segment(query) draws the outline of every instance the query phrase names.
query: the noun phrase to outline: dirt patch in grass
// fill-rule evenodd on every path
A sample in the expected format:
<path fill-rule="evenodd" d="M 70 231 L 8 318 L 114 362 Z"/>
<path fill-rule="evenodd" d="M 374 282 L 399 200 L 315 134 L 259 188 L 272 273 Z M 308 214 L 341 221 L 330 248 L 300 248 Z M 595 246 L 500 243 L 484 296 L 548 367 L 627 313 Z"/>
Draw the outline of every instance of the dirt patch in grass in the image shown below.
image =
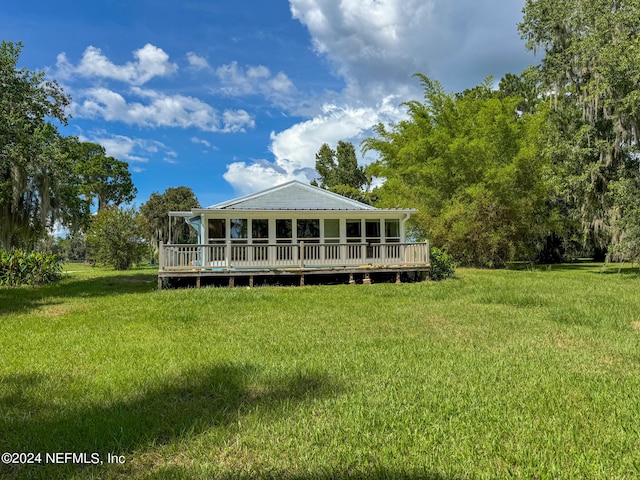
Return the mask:
<path fill-rule="evenodd" d="M 53 318 L 63 316 L 68 314 L 72 309 L 68 304 L 55 304 L 51 305 L 48 305 L 38 308 L 38 316 L 46 318 Z"/>
<path fill-rule="evenodd" d="M 640 321 L 635 321 L 631 323 L 632 328 L 636 330 L 640 330 Z"/>
<path fill-rule="evenodd" d="M 154 275 L 144 274 L 136 274 L 138 275 L 124 276 L 118 278 L 118 282 L 123 283 L 148 283 L 156 280 L 156 277 Z"/>

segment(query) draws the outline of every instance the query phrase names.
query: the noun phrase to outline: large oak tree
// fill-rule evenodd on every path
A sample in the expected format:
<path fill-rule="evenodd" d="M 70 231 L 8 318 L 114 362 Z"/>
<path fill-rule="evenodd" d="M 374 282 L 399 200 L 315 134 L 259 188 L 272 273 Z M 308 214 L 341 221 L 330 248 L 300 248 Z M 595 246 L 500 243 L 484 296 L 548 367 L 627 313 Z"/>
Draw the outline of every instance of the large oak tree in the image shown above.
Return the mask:
<path fill-rule="evenodd" d="M 20 246 L 29 248 L 51 228 L 56 220 L 68 224 L 87 213 L 86 206 L 78 197 L 78 185 L 70 159 L 60 151 L 60 136 L 56 124 L 67 124 L 65 109 L 70 101 L 56 82 L 46 81 L 42 72 L 34 72 L 24 68 L 17 68 L 22 45 L 3 41 L 0 48 L 0 247 L 7 248 Z"/>

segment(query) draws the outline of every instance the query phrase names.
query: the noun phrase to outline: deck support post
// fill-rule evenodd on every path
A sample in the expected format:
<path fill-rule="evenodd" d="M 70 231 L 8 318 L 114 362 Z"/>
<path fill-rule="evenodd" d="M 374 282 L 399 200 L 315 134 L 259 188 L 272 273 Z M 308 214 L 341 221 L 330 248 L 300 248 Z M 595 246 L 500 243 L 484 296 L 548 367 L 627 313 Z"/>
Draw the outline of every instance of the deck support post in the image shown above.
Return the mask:
<path fill-rule="evenodd" d="M 350 273 L 349 276 L 349 283 L 350 285 L 354 285 L 355 283 L 354 277 L 353 273 Z"/>
<path fill-rule="evenodd" d="M 363 277 L 363 285 L 371 285 L 371 281 L 369 273 L 365 273 Z"/>
<path fill-rule="evenodd" d="M 249 277 L 249 287 L 252 288 L 253 288 L 254 284 L 254 277 L 255 276 L 251 275 Z"/>
<path fill-rule="evenodd" d="M 304 282 L 304 275 L 302 272 L 300 275 L 300 286 L 303 287 L 304 287 L 305 283 Z"/>
<path fill-rule="evenodd" d="M 397 284 L 401 284 L 402 283 L 401 278 L 401 274 L 398 270 L 398 272 L 396 272 L 396 279 L 395 283 Z"/>
<path fill-rule="evenodd" d="M 235 285 L 235 280 L 233 276 L 230 276 L 229 279 L 229 284 L 228 282 L 229 287 L 234 287 Z"/>
<path fill-rule="evenodd" d="M 196 288 L 201 288 L 201 277 L 199 274 L 196 278 Z"/>
<path fill-rule="evenodd" d="M 158 290 L 162 290 L 163 284 L 163 278 L 159 276 L 158 279 Z"/>

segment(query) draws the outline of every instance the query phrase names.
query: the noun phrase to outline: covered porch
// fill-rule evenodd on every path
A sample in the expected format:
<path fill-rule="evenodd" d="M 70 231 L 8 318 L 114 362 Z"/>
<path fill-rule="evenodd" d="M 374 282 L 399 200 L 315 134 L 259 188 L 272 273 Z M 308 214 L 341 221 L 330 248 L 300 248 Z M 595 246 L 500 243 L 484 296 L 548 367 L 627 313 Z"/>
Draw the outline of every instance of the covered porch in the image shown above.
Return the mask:
<path fill-rule="evenodd" d="M 390 274 L 399 284 L 403 273 L 414 275 L 429 271 L 429 243 L 307 243 L 303 241 L 293 244 L 235 244 L 229 241 L 224 244 L 177 245 L 173 244 L 161 245 L 159 259 L 159 288 L 163 287 L 164 279 L 194 277 L 196 287 L 200 287 L 203 278 L 216 276 L 226 278 L 232 287 L 240 276 L 244 278 L 249 286 L 253 286 L 255 278 L 279 275 L 297 276 L 302 286 L 307 276 L 345 276 L 350 283 L 370 283 L 372 274 Z"/>
<path fill-rule="evenodd" d="M 255 278 L 277 275 L 299 277 L 300 284 L 304 284 L 305 275 L 323 276 L 348 275 L 349 282 L 360 280 L 365 283 L 371 280 L 370 272 L 394 274 L 398 282 L 407 271 L 416 274 L 426 271 L 430 268 L 428 243 L 412 243 L 407 240 L 406 223 L 415 209 L 379 209 L 310 185 L 293 181 L 261 192 L 223 202 L 206 208 L 197 208 L 184 212 L 169 212 L 169 217 L 181 217 L 197 234 L 197 244 L 161 244 L 159 250 L 159 287 L 172 278 L 196 278 L 196 286 L 200 286 L 202 279 L 227 278 L 230 285 L 240 278 L 247 279 L 251 286 Z"/>

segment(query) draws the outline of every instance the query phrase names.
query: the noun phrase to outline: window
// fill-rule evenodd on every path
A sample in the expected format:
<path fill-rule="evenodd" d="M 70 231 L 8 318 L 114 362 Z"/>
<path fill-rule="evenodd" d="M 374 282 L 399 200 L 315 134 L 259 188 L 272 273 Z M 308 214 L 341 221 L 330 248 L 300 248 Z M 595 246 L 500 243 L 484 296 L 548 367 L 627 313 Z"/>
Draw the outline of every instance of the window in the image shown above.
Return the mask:
<path fill-rule="evenodd" d="M 361 220 L 346 220 L 346 235 L 348 243 L 359 243 L 362 241 L 361 228 Z"/>
<path fill-rule="evenodd" d="M 252 219 L 252 238 L 254 241 L 254 243 L 267 243 L 269 236 L 268 219 Z M 260 240 L 260 242 L 256 242 L 256 240 Z"/>
<path fill-rule="evenodd" d="M 327 243 L 339 243 L 340 239 L 340 224 L 339 219 L 324 219 L 324 241 Z"/>
<path fill-rule="evenodd" d="M 226 240 L 226 219 L 208 219 L 208 244 L 219 245 L 224 244 Z M 224 248 L 215 247 L 210 249 L 209 257 L 209 261 L 215 262 L 216 261 L 223 261 L 225 258 Z"/>
<path fill-rule="evenodd" d="M 226 224 L 225 219 L 208 219 L 208 235 L 209 243 L 224 243 L 226 236 Z"/>
<path fill-rule="evenodd" d="M 264 245 L 262 246 L 254 247 L 253 254 L 255 260 L 267 260 L 268 254 L 268 249 L 267 245 L 269 240 L 269 221 L 266 219 L 252 219 L 252 243 L 255 245 Z"/>
<path fill-rule="evenodd" d="M 278 243 L 290 243 L 292 236 L 292 219 L 276 219 L 276 236 Z"/>
<path fill-rule="evenodd" d="M 380 220 L 366 220 L 365 224 L 366 238 L 367 242 L 378 243 L 380 242 Z"/>
<path fill-rule="evenodd" d="M 276 219 L 276 242 L 279 244 L 291 244 L 292 240 L 292 219 Z M 293 246 L 282 246 L 278 246 L 276 252 L 276 260 L 293 260 Z"/>
<path fill-rule="evenodd" d="M 230 237 L 232 240 L 237 239 L 247 239 L 248 235 L 248 223 L 247 219 L 230 219 Z"/>
<path fill-rule="evenodd" d="M 400 242 L 400 221 L 396 219 L 386 219 L 385 222 L 385 234 L 386 242 L 394 243 Z"/>
<path fill-rule="evenodd" d="M 297 236 L 299 242 L 301 240 L 310 243 L 318 243 L 320 238 L 320 223 L 319 219 L 298 219 L 296 223 L 297 223 Z"/>

